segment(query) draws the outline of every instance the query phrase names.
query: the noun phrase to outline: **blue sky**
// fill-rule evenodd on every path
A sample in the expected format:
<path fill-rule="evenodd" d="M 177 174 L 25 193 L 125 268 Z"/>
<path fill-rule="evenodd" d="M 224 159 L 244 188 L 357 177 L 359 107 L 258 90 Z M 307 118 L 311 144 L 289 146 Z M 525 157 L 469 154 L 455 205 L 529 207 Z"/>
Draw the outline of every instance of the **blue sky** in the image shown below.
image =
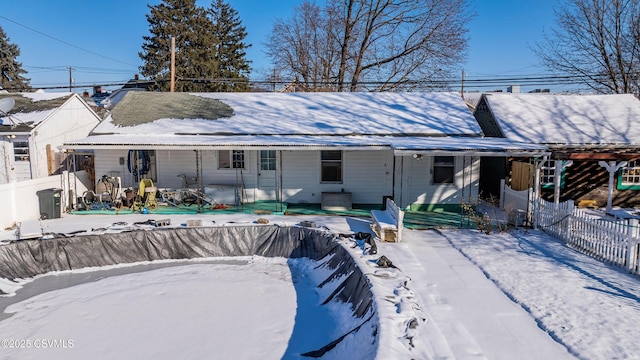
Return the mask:
<path fill-rule="evenodd" d="M 141 64 L 138 53 L 141 49 L 142 37 L 149 34 L 146 18 L 149 10 L 146 4 L 156 5 L 161 1 L 122 0 L 100 1 L 67 0 L 61 1 L 42 0 L 8 1 L 0 1 L 0 24 L 12 43 L 20 46 L 21 54 L 19 59 L 34 87 L 64 86 L 70 84 L 68 67 L 72 66 L 74 83 L 83 87 L 74 91 L 91 90 L 92 84 L 123 82 L 133 77 Z M 544 73 L 530 47 L 541 40 L 544 31 L 549 32 L 554 22 L 553 8 L 560 0 L 470 0 L 477 14 L 469 27 L 469 56 L 462 68 L 467 78 L 480 77 L 539 75 Z M 247 53 L 254 69 L 251 78 L 255 80 L 264 79 L 269 70 L 269 64 L 263 51 L 263 44 L 272 27 L 274 19 L 290 17 L 294 8 L 302 0 L 228 0 L 232 7 L 237 10 L 248 33 L 247 42 L 253 45 Z M 210 1 L 198 0 L 200 6 L 209 6 Z"/>

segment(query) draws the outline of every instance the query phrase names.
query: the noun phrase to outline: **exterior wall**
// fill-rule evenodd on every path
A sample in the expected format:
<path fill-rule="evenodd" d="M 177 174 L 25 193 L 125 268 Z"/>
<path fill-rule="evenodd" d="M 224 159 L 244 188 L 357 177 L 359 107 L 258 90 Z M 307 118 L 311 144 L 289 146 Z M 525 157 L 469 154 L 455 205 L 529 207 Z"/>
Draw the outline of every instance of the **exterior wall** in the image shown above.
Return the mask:
<path fill-rule="evenodd" d="M 395 201 L 403 208 L 411 206 L 426 210 L 430 210 L 452 206 L 456 207 L 464 202 L 474 204 L 478 201 L 479 169 L 480 163 L 479 158 L 456 156 L 454 162 L 454 170 L 455 178 L 453 184 L 433 184 L 433 156 L 424 156 L 418 159 L 411 156 L 398 156 L 396 160 L 396 170 Z"/>
<path fill-rule="evenodd" d="M 127 150 L 96 150 L 94 153 L 94 164 L 96 181 L 104 175 L 121 177 L 122 185 L 123 188 L 133 186 L 133 177 L 127 170 L 126 160 L 127 158 Z M 120 158 L 124 159 L 124 164 L 120 164 Z"/>
<path fill-rule="evenodd" d="M 321 192 L 352 192 L 352 203 L 369 204 L 381 204 L 384 195 L 392 195 L 393 167 L 393 151 L 344 151 L 343 156 L 343 182 L 339 184 L 322 184 L 320 180 L 320 151 L 277 151 L 280 158 L 277 165 L 283 168 L 276 171 L 278 185 L 282 181 L 282 200 L 294 203 L 321 203 Z M 230 185 L 243 187 L 242 199 L 246 202 L 254 202 L 260 200 L 275 200 L 276 198 L 257 190 L 258 184 L 258 151 L 245 151 L 245 167 L 242 171 L 233 169 L 218 169 L 218 151 L 202 151 L 202 185 Z M 156 152 L 157 179 L 153 180 L 155 185 L 162 188 L 181 188 L 181 179 L 176 176 L 182 173 L 189 177 L 196 177 L 196 156 L 193 150 L 162 150 Z M 136 187 L 126 165 L 128 150 L 95 150 L 95 166 L 96 178 L 106 175 L 121 177 L 123 187 Z M 119 164 L 121 156 L 125 164 Z"/>
<path fill-rule="evenodd" d="M 36 178 L 48 176 L 47 157 L 46 148 L 49 144 L 54 151 L 58 151 L 58 146 L 63 145 L 65 141 L 75 140 L 86 137 L 90 132 L 99 122 L 98 116 L 91 110 L 88 107 L 84 101 L 75 96 L 73 96 L 47 119 L 37 125 L 33 131 L 30 140 L 30 155 L 32 177 Z"/>
<path fill-rule="evenodd" d="M 352 192 L 352 202 L 356 204 L 381 204 L 384 195 L 392 195 L 393 165 L 393 155 L 391 150 L 385 151 L 380 150 L 374 151 L 358 150 L 358 151 L 343 151 L 343 182 L 339 184 L 323 184 L 320 180 L 320 151 L 282 151 L 283 183 L 283 200 L 292 203 L 321 203 L 322 192 Z"/>
<path fill-rule="evenodd" d="M 456 178 L 453 184 L 432 184 L 432 171 L 433 157 L 425 156 L 418 160 L 410 156 L 394 157 L 392 150 L 356 150 L 343 152 L 343 183 L 321 183 L 320 178 L 320 151 L 310 150 L 298 150 L 296 151 L 278 151 L 279 160 L 277 165 L 283 168 L 276 171 L 278 185 L 282 182 L 282 200 L 291 203 L 321 203 L 322 192 L 351 192 L 353 204 L 382 204 L 383 196 L 393 196 L 403 208 L 413 204 L 442 205 L 460 205 L 463 201 L 473 203 L 478 200 L 479 158 L 473 157 L 455 157 L 454 170 Z M 276 198 L 258 190 L 258 151 L 245 151 L 245 168 L 241 171 L 233 169 L 218 169 L 218 151 L 202 151 L 202 185 L 234 185 L 243 187 L 242 199 L 245 203 L 263 200 L 276 200 Z M 177 174 L 184 174 L 190 177 L 196 177 L 196 156 L 193 150 L 162 150 L 156 152 L 157 177 L 153 184 L 161 188 L 181 188 L 181 181 Z M 126 165 L 127 150 L 95 150 L 96 179 L 104 175 L 121 176 L 123 187 L 136 187 Z M 126 162 L 120 165 L 120 157 Z"/>
<path fill-rule="evenodd" d="M 11 143 L 3 136 L 0 140 L 0 184 L 9 183 L 12 179 L 10 176 L 12 175 L 10 170 L 12 165 L 13 153 L 13 149 Z"/>
<path fill-rule="evenodd" d="M 22 181 L 32 179 L 31 168 L 31 161 L 16 161 L 13 142 L 29 142 L 30 153 L 31 151 L 31 140 L 28 135 L 17 135 L 16 137 L 4 142 L 3 146 L 4 150 L 4 163 L 0 165 L 4 168 L 3 170 L 4 176 L 0 177 L 0 183 L 6 183 L 14 181 Z"/>
<path fill-rule="evenodd" d="M 58 152 L 58 147 L 68 141 L 86 137 L 99 122 L 99 118 L 78 96 L 72 96 L 66 103 L 61 106 L 32 130 L 30 135 L 18 136 L 13 139 L 0 141 L 0 153 L 4 160 L 0 165 L 0 184 L 9 182 L 40 178 L 49 176 L 47 157 L 47 144 L 54 151 Z M 29 145 L 29 161 L 15 161 L 13 147 L 14 141 L 27 141 Z"/>

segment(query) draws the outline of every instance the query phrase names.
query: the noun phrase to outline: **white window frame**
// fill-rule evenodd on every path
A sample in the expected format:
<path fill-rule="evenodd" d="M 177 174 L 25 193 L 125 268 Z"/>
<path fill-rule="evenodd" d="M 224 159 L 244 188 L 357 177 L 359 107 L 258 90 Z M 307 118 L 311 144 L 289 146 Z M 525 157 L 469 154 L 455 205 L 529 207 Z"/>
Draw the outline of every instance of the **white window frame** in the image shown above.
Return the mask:
<path fill-rule="evenodd" d="M 30 161 L 30 159 L 29 142 L 26 140 L 22 140 L 18 141 L 12 141 L 14 156 L 14 161 L 19 162 L 26 162 Z M 18 146 L 20 143 L 20 145 L 24 144 L 26 146 Z"/>
<path fill-rule="evenodd" d="M 224 170 L 245 169 L 246 167 L 246 154 L 244 150 L 218 150 L 218 169 Z M 225 163 L 222 162 L 225 160 Z"/>
<path fill-rule="evenodd" d="M 327 184 L 342 184 L 344 177 L 344 152 L 341 150 L 320 150 L 320 183 Z M 325 166 L 331 167 L 335 167 L 337 166 L 339 179 L 331 180 L 325 180 L 325 171 L 324 173 Z M 323 159 L 323 155 L 329 153 L 340 153 L 340 159 Z"/>
<path fill-rule="evenodd" d="M 260 150 L 259 154 L 260 164 L 260 170 L 265 171 L 272 170 L 276 170 L 277 158 L 276 150 Z"/>
<path fill-rule="evenodd" d="M 621 169 L 621 175 L 620 177 L 622 186 L 640 186 L 640 160 L 634 160 L 632 161 L 628 161 L 628 164 Z"/>
<path fill-rule="evenodd" d="M 432 173 L 432 185 L 438 185 L 455 184 L 455 156 L 433 156 Z M 450 181 L 436 181 L 436 172 L 441 171 L 451 171 L 451 177 Z M 451 162 L 438 162 L 438 158 L 451 158 Z"/>
<path fill-rule="evenodd" d="M 556 161 L 562 161 L 560 160 L 549 159 L 543 163 L 540 169 L 540 187 L 551 187 L 555 186 L 556 166 Z"/>

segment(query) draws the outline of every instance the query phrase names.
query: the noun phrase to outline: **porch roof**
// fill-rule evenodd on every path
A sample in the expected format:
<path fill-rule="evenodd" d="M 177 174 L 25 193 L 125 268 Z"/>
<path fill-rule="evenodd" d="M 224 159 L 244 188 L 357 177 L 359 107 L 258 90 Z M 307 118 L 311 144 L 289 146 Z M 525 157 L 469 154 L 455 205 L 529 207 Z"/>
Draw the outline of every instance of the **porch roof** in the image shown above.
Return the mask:
<path fill-rule="evenodd" d="M 351 135 L 330 136 L 300 135 L 180 135 L 168 134 L 166 135 L 97 135 L 66 143 L 64 148 L 75 150 L 92 149 L 189 150 L 262 150 L 266 149 L 287 150 L 319 150 L 326 149 L 359 150 L 394 150 L 394 155 L 433 154 L 459 154 L 493 156 L 540 156 L 550 154 L 545 146 L 515 142 L 500 138 L 478 137 L 446 137 Z"/>

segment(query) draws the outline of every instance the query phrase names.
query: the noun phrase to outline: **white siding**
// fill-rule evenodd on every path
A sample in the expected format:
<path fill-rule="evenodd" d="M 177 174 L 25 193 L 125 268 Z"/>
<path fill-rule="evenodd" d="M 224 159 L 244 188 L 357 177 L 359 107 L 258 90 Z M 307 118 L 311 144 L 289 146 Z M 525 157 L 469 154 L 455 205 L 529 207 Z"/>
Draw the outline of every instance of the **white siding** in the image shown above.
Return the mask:
<path fill-rule="evenodd" d="M 12 146 L 10 142 L 4 138 L 0 138 L 0 159 L 2 159 L 0 165 L 0 184 L 7 183 L 11 181 L 13 175 L 10 170 L 12 166 L 13 152 Z"/>
<path fill-rule="evenodd" d="M 283 200 L 292 203 L 321 203 L 321 192 L 338 192 L 343 191 L 352 193 L 352 202 L 358 204 L 381 204 L 383 195 L 391 195 L 392 187 L 392 167 L 393 158 L 392 151 L 361 151 L 343 151 L 343 182 L 339 184 L 324 184 L 320 182 L 320 151 L 283 151 L 282 155 L 283 181 Z"/>
<path fill-rule="evenodd" d="M 197 173 L 196 166 L 196 153 L 192 150 L 185 151 L 165 150 L 160 151 L 156 151 L 157 185 L 159 187 L 170 188 L 176 189 L 182 187 L 182 180 L 177 176 L 183 174 L 189 177 L 195 177 Z M 205 154 L 202 155 L 203 159 L 205 158 Z"/>
<path fill-rule="evenodd" d="M 477 203 L 478 197 L 479 157 L 466 157 L 459 156 L 455 157 L 454 169 L 455 179 L 453 184 L 433 184 L 433 177 L 432 170 L 434 157 L 424 155 L 421 159 L 416 159 L 410 156 L 405 156 L 397 158 L 398 169 L 397 173 L 402 179 L 400 184 L 396 186 L 396 193 L 400 195 L 399 202 L 403 208 L 412 204 L 444 204 L 457 205 L 463 202 Z"/>
<path fill-rule="evenodd" d="M 121 177 L 122 185 L 123 188 L 128 187 L 133 187 L 134 185 L 133 176 L 128 171 L 126 162 L 127 158 L 127 150 L 95 150 L 94 155 L 94 164 L 96 181 L 104 175 Z M 122 158 L 123 164 L 120 164 L 120 158 Z"/>
<path fill-rule="evenodd" d="M 345 151 L 344 176 L 344 187 L 345 191 L 352 192 L 352 199 L 354 203 L 361 204 L 382 204 L 382 197 L 385 195 L 392 195 L 392 187 L 393 155 L 392 151 Z"/>
<path fill-rule="evenodd" d="M 33 178 L 39 178 L 34 173 L 32 177 L 33 161 L 33 150 L 34 148 L 33 143 L 33 139 L 26 136 L 19 135 L 15 138 L 11 140 L 11 145 L 10 158 L 8 159 L 9 169 L 11 173 L 11 177 L 17 181 L 29 180 Z M 23 161 L 15 159 L 15 147 L 14 142 L 29 142 L 29 157 L 30 161 Z M 47 176 L 46 174 L 41 177 Z"/>
<path fill-rule="evenodd" d="M 201 151 L 202 185 L 217 184 L 229 185 L 244 184 L 253 197 L 252 190 L 256 183 L 255 178 L 255 151 L 245 151 L 245 170 L 227 169 L 218 169 L 217 151 Z M 196 161 L 196 152 L 192 150 L 164 150 L 156 152 L 156 178 L 153 185 L 163 188 L 178 188 L 182 186 L 181 180 L 177 175 L 184 174 L 189 177 L 197 176 Z M 127 166 L 128 150 L 95 150 L 95 163 L 96 177 L 99 178 L 103 175 L 121 176 L 123 187 L 137 187 L 133 180 L 133 176 L 129 173 Z M 124 164 L 119 164 L 122 157 Z"/>
<path fill-rule="evenodd" d="M 90 110 L 83 101 L 74 96 L 59 108 L 48 118 L 36 126 L 32 134 L 30 141 L 31 144 L 30 149 L 32 174 L 33 178 L 48 176 L 47 159 L 46 148 L 49 144 L 54 151 L 58 151 L 58 146 L 62 146 L 64 142 L 83 138 L 87 136 L 90 132 L 99 122 L 98 116 Z"/>
<path fill-rule="evenodd" d="M 414 204 L 459 204 L 463 201 L 475 203 L 478 197 L 479 159 L 471 157 L 456 157 L 454 170 L 456 175 L 454 184 L 432 185 L 432 171 L 433 157 L 425 156 L 418 160 L 410 156 L 395 158 L 395 190 L 393 173 L 394 159 L 392 150 L 383 151 L 377 150 L 343 151 L 343 182 L 339 184 L 324 184 L 320 182 L 320 151 L 299 151 L 281 151 L 282 160 L 277 164 L 282 166 L 282 174 L 277 176 L 282 178 L 283 201 L 294 203 L 321 203 L 321 192 L 351 192 L 354 204 L 381 204 L 383 195 L 392 195 L 402 207 Z M 257 151 L 245 151 L 245 169 L 241 171 L 233 169 L 218 169 L 218 151 L 202 151 L 202 185 L 238 185 L 244 188 L 243 201 L 250 202 L 267 199 L 257 193 Z M 181 186 L 180 174 L 196 177 L 196 156 L 193 150 L 156 151 L 157 179 L 154 184 L 162 188 L 177 188 Z M 95 155 L 96 178 L 105 174 L 122 176 L 123 187 L 137 186 L 128 172 L 126 164 L 127 150 L 96 150 Z M 124 164 L 120 165 L 120 157 L 124 158 Z"/>
<path fill-rule="evenodd" d="M 282 151 L 282 172 L 283 201 L 295 203 L 320 203 L 321 199 L 320 176 L 320 156 L 318 151 Z"/>

